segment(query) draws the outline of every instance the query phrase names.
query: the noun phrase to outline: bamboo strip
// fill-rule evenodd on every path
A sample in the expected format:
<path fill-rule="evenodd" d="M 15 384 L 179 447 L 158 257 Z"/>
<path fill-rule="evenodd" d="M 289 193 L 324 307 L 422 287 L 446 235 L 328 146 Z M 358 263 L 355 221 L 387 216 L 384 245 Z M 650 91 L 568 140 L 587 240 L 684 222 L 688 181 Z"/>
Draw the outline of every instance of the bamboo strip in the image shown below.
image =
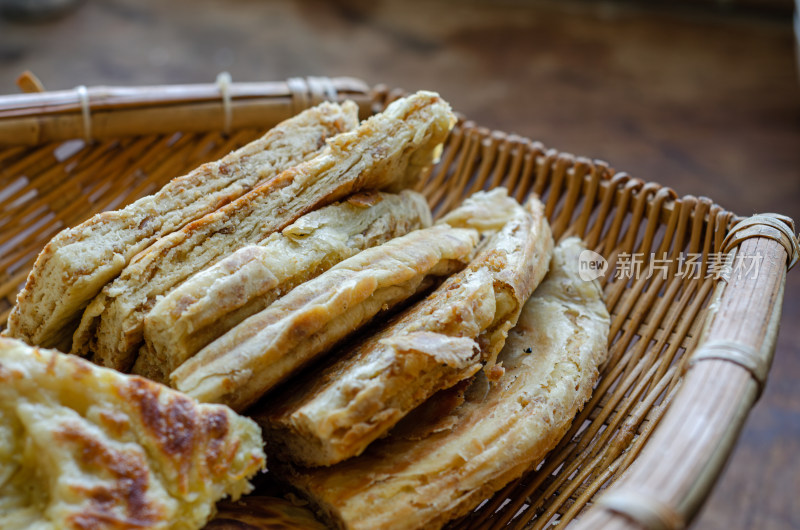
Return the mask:
<path fill-rule="evenodd" d="M 490 135 L 491 140 L 497 151 L 498 158 L 495 164 L 490 178 L 485 188 L 490 189 L 501 186 L 504 182 L 506 174 L 512 179 L 515 175 L 515 167 L 509 167 L 509 159 L 517 160 L 522 149 L 518 148 L 519 138 L 515 135 L 507 135 L 496 132 L 491 132 Z M 513 185 L 508 185 L 507 188 L 513 188 Z"/>
<path fill-rule="evenodd" d="M 21 91 L 27 93 L 37 93 L 44 92 L 45 89 L 41 81 L 30 71 L 27 70 L 18 76 L 16 83 Z"/>
<path fill-rule="evenodd" d="M 624 173 L 619 173 L 612 176 L 609 181 L 609 185 L 603 188 L 601 192 L 600 206 L 598 212 L 597 220 L 589 232 L 586 242 L 587 246 L 601 253 L 606 246 L 606 239 L 601 239 L 604 228 L 612 208 L 615 204 L 615 200 L 619 195 L 619 190 L 626 185 L 630 177 Z M 616 206 L 620 209 L 624 209 L 624 205 L 617 202 Z M 609 256 L 608 251 L 603 254 Z"/>
<path fill-rule="evenodd" d="M 510 190 L 518 189 L 521 187 L 519 183 L 525 172 L 527 162 L 531 157 L 531 142 L 523 138 L 519 138 L 517 148 L 510 154 L 509 169 L 505 178 L 500 181 L 498 185 L 501 185 Z"/>
<path fill-rule="evenodd" d="M 0 97 L 0 146 L 34 145 L 73 138 L 103 139 L 134 135 L 163 134 L 176 131 L 197 132 L 221 129 L 226 122 L 226 112 L 219 88 L 214 84 L 131 88 L 97 87 L 87 89 L 90 125 L 87 131 L 84 122 L 84 109 L 77 91 L 71 90 L 32 94 L 20 94 Z M 335 78 L 330 80 L 331 94 L 319 93 L 319 85 L 313 82 L 287 83 L 234 83 L 230 85 L 230 127 L 234 129 L 270 127 L 302 110 L 300 99 L 306 104 L 315 104 L 328 96 L 336 96 L 338 100 L 351 99 L 365 109 L 370 103 L 368 87 L 361 82 L 350 78 Z"/>
<path fill-rule="evenodd" d="M 27 185 L 9 198 L 9 202 L 14 201 L 24 194 L 34 191 L 35 197 L 29 201 L 19 201 L 3 207 L 7 214 L 13 219 L 7 228 L 10 233 L 23 229 L 23 224 L 30 222 L 28 216 L 44 207 L 51 212 L 60 212 L 84 198 L 83 188 L 96 178 L 98 169 L 123 161 L 118 158 L 118 151 L 113 148 L 119 145 L 115 143 L 82 150 L 71 156 L 67 163 L 52 166 L 38 176 L 29 180 Z M 150 143 L 148 139 L 137 143 L 137 151 L 144 151 Z M 0 236 L 0 245 L 6 241 L 7 237 Z M 72 166 L 68 171 L 66 165 Z"/>
<path fill-rule="evenodd" d="M 146 106 L 173 106 L 177 104 L 219 101 L 221 97 L 219 85 L 214 82 L 204 84 L 186 84 L 127 87 L 96 86 L 88 88 L 87 93 L 94 109 L 121 109 Z M 81 104 L 75 89 L 0 96 L 0 119 L 22 116 L 40 116 L 44 114 L 67 113 L 81 111 Z M 229 95 L 233 100 L 269 98 L 274 99 L 290 98 L 299 91 L 290 86 L 291 81 L 280 82 L 238 82 L 229 84 Z M 337 94 L 349 97 L 359 97 L 367 93 L 370 89 L 362 80 L 346 77 L 335 77 L 327 80 Z M 312 88 L 302 84 L 315 79 L 310 77 L 308 81 L 301 80 L 300 92 L 311 92 Z"/>
<path fill-rule="evenodd" d="M 52 145 L 32 148 L 28 155 L 13 162 L 7 166 L 0 168 L 4 177 L 4 181 L 7 179 L 15 179 L 24 176 L 33 175 L 37 174 L 51 166 L 58 163 L 54 156 L 54 150 Z"/>
<path fill-rule="evenodd" d="M 538 161 L 542 156 L 544 148 L 539 142 L 528 142 L 521 175 L 514 196 L 519 202 L 524 200 L 524 193 L 532 189 L 532 185 L 534 176 L 534 172 Z"/>

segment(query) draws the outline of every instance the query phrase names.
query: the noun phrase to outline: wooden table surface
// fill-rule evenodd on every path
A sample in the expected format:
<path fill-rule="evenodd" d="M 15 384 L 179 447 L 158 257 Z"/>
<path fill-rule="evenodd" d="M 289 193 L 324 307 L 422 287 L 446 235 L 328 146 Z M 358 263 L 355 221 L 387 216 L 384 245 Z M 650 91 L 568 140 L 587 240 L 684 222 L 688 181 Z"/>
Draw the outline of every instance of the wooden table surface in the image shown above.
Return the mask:
<path fill-rule="evenodd" d="M 312 0 L 297 2 L 215 1 L 89 0 L 67 17 L 46 23 L 22 24 L 0 20 L 0 93 L 15 92 L 14 78 L 23 70 L 32 69 L 51 90 L 79 85 L 208 82 L 225 69 L 237 80 L 277 80 L 299 75 L 349 75 L 410 89 L 425 88 L 439 91 L 459 110 L 483 125 L 525 135 L 562 150 L 603 159 L 637 177 L 666 184 L 682 194 L 703 195 L 742 215 L 775 210 L 800 220 L 800 91 L 790 16 L 778 10 L 766 14 L 752 7 L 745 12 L 717 7 L 646 8 L 636 3 L 458 2 L 454 0 L 386 2 Z M 694 527 L 706 529 L 787 529 L 800 527 L 800 359 L 800 270 L 790 273 L 778 348 L 767 389 L 750 416 L 733 457 Z"/>

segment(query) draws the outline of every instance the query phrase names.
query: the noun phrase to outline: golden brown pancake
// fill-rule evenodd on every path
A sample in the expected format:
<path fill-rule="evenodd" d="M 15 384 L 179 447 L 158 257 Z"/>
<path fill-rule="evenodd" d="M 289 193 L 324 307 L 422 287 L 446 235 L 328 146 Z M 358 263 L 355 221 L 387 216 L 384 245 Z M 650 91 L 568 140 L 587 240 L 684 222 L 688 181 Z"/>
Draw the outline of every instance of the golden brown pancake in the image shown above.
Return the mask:
<path fill-rule="evenodd" d="M 424 300 L 408 309 L 382 330 L 343 354 L 341 358 L 300 388 L 291 388 L 257 416 L 276 455 L 304 465 L 331 465 L 359 454 L 373 441 L 383 435 L 405 415 L 436 392 L 474 375 L 484 364 L 491 380 L 502 374 L 502 368 L 494 366 L 495 358 L 502 347 L 509 329 L 515 324 L 524 303 L 546 272 L 552 250 L 552 237 L 540 202 L 533 197 L 525 207 L 515 204 L 501 230 L 488 239 L 466 269 L 450 278 Z"/>
<path fill-rule="evenodd" d="M 563 241 L 554 251 L 549 274 L 525 305 L 497 360 L 506 370 L 496 383 L 489 385 L 485 377 L 477 378 L 461 397 L 440 393 L 407 416 L 386 439 L 374 442 L 362 455 L 328 468 L 300 468 L 276 463 L 273 470 L 306 496 L 333 527 L 351 529 L 439 529 L 449 520 L 465 514 L 513 480 L 537 465 L 565 434 L 577 412 L 590 397 L 598 375 L 598 367 L 606 358 L 610 319 L 597 281 L 583 281 L 578 274 L 579 253 L 586 247 L 575 237 Z"/>
<path fill-rule="evenodd" d="M 0 529 L 167 528 L 199 528 L 212 516 L 215 502 L 226 495 L 237 498 L 251 489 L 247 479 L 265 466 L 260 430 L 256 424 L 223 406 L 201 404 L 160 384 L 102 368 L 71 355 L 31 347 L 19 340 L 0 338 Z"/>

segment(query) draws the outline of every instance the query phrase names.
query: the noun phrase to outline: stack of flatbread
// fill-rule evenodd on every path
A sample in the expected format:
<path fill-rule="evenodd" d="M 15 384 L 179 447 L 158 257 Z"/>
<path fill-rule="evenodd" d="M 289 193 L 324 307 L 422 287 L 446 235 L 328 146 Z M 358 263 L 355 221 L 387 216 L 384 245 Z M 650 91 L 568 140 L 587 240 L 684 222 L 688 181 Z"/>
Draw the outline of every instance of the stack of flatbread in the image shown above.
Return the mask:
<path fill-rule="evenodd" d="M 506 369 L 495 383 L 491 383 L 482 370 L 465 385 L 444 390 L 409 413 L 386 437 L 372 444 L 363 454 L 330 467 L 305 468 L 274 458 L 271 468 L 313 503 L 319 514 L 333 527 L 353 529 L 394 529 L 439 528 L 449 520 L 468 513 L 482 501 L 536 465 L 567 431 L 573 418 L 589 398 L 598 374 L 598 367 L 606 358 L 610 319 L 596 281 L 583 281 L 578 274 L 579 255 L 584 246 L 575 238 L 569 238 L 556 247 L 546 279 L 528 300 L 496 361 Z"/>
<path fill-rule="evenodd" d="M 521 205 L 501 188 L 474 194 L 434 223 L 426 199 L 412 190 L 436 161 L 455 118 L 446 102 L 432 92 L 419 92 L 390 104 L 385 111 L 359 124 L 355 104 L 324 103 L 282 123 L 251 144 L 175 180 L 154 195 L 60 233 L 44 248 L 18 298 L 5 334 L 20 340 L 0 341 L 1 460 L 11 463 L 0 471 L 0 515 L 2 528 L 41 524 L 43 528 L 127 525 L 198 528 L 212 516 L 216 500 L 249 492 L 248 478 L 265 464 L 264 438 L 271 469 L 291 488 L 305 496 L 328 523 L 344 528 L 435 528 L 460 515 L 539 461 L 561 436 L 590 393 L 606 348 L 608 321 L 598 284 L 576 278 L 580 241 L 568 240 L 555 247 L 542 204 L 533 196 Z M 74 356 L 32 348 L 25 344 L 60 348 Z M 23 485 L 47 476 L 35 492 Z"/>

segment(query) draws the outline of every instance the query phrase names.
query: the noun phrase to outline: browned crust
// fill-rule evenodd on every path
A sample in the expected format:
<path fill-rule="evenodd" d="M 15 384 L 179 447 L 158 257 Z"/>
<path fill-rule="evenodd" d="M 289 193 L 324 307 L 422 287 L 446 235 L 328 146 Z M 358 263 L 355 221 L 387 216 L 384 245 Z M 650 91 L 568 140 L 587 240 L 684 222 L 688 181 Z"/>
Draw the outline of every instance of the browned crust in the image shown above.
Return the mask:
<path fill-rule="evenodd" d="M 467 388 L 464 402 L 456 396 L 431 399 L 456 404 L 452 410 L 428 402 L 410 415 L 386 439 L 376 442 L 361 456 L 327 468 L 305 469 L 279 463 L 270 468 L 311 500 L 333 526 L 351 529 L 383 529 L 440 528 L 449 520 L 465 514 L 496 491 L 537 464 L 565 433 L 573 418 L 590 396 L 601 364 L 607 355 L 609 318 L 598 282 L 582 282 L 578 276 L 578 255 L 583 246 L 574 238 L 565 242 L 554 257 L 554 273 L 526 305 L 520 323 L 498 358 L 507 366 L 505 375 L 487 391 L 477 379 L 478 388 Z"/>
<path fill-rule="evenodd" d="M 246 245 L 259 242 L 275 231 L 282 229 L 302 215 L 362 189 L 385 189 L 392 191 L 414 185 L 422 171 L 436 158 L 455 118 L 449 107 L 437 94 L 420 92 L 394 102 L 383 112 L 363 122 L 356 130 L 336 136 L 322 154 L 283 173 L 223 208 L 196 221 L 156 243 L 137 256 L 115 281 L 107 286 L 87 309 L 75 337 L 72 352 L 85 355 L 92 350 L 94 362 L 126 371 L 130 369 L 143 339 L 143 320 L 159 295 L 165 294 L 192 274 L 214 263 L 228 253 Z"/>
<path fill-rule="evenodd" d="M 509 329 L 515 324 L 525 301 L 546 272 L 552 250 L 552 236 L 540 202 L 533 197 L 524 208 L 516 204 L 501 231 L 493 235 L 464 271 L 449 279 L 425 300 L 410 308 L 380 332 L 364 340 L 307 385 L 286 393 L 260 421 L 276 455 L 304 465 L 331 465 L 361 453 L 370 443 L 383 435 L 406 414 L 436 392 L 473 375 L 485 362 L 488 374 L 496 378 L 503 372 L 493 367 L 496 356 L 502 347 Z M 445 346 L 445 339 L 466 338 L 475 346 L 452 349 Z M 428 333 L 428 340 L 420 341 L 419 333 Z M 446 352 L 453 362 L 449 362 L 441 355 Z"/>
<path fill-rule="evenodd" d="M 291 141 L 297 141 L 299 161 L 306 159 L 321 148 L 326 138 L 353 128 L 357 124 L 356 109 L 346 109 L 335 104 L 324 103 L 280 124 L 257 140 L 215 162 L 205 164 L 186 175 L 172 180 L 154 195 L 145 197 L 121 210 L 100 213 L 76 227 L 64 230 L 51 239 L 39 255 L 9 317 L 6 335 L 19 338 L 30 344 L 59 347 L 67 352 L 82 309 L 101 288 L 118 274 L 134 255 L 145 248 L 159 237 L 171 233 L 187 223 L 217 209 L 234 200 L 271 176 L 271 171 L 243 170 L 249 159 L 260 160 L 273 146 L 282 146 Z"/>
<path fill-rule="evenodd" d="M 23 448 L 29 435 L 39 444 L 48 443 L 38 449 L 41 453 L 25 457 L 17 463 L 37 476 L 48 476 L 51 480 L 30 485 L 38 503 L 45 507 L 52 503 L 58 507 L 53 510 L 42 509 L 41 518 L 59 528 L 126 528 L 168 525 L 179 519 L 190 525 L 200 526 L 213 511 L 214 502 L 228 493 L 237 497 L 248 489 L 247 478 L 264 467 L 265 461 L 259 429 L 252 421 L 238 416 L 225 406 L 202 405 L 179 393 L 156 383 L 97 367 L 82 359 L 54 351 L 32 348 L 15 339 L 0 339 L 0 431 L 20 433 L 12 442 Z M 20 413 L 27 418 L 20 424 Z M 11 514 L 0 514 L 0 521 Z"/>
<path fill-rule="evenodd" d="M 243 247 L 211 267 L 192 276 L 158 302 L 145 318 L 144 333 L 147 346 L 140 353 L 133 371 L 166 384 L 170 373 L 204 347 L 250 316 L 262 310 L 297 286 L 316 277 L 340 262 L 366 249 L 430 224 L 430 212 L 424 197 L 407 189 L 400 194 L 362 193 L 305 215 L 281 232 L 272 235 L 258 245 Z"/>
<path fill-rule="evenodd" d="M 67 519 L 67 524 L 71 527 L 83 529 L 98 528 L 128 528 L 132 526 L 151 526 L 163 521 L 166 515 L 162 507 L 149 502 L 146 494 L 150 479 L 150 469 L 141 454 L 116 450 L 101 443 L 85 431 L 76 426 L 67 424 L 55 433 L 54 438 L 57 442 L 74 446 L 74 453 L 81 457 L 79 464 L 85 470 L 100 473 L 111 473 L 114 482 L 110 485 L 102 483 L 87 487 L 79 485 L 72 485 L 70 490 L 88 499 L 81 512 L 70 515 Z M 114 508 L 123 507 L 124 516 L 120 516 Z"/>

